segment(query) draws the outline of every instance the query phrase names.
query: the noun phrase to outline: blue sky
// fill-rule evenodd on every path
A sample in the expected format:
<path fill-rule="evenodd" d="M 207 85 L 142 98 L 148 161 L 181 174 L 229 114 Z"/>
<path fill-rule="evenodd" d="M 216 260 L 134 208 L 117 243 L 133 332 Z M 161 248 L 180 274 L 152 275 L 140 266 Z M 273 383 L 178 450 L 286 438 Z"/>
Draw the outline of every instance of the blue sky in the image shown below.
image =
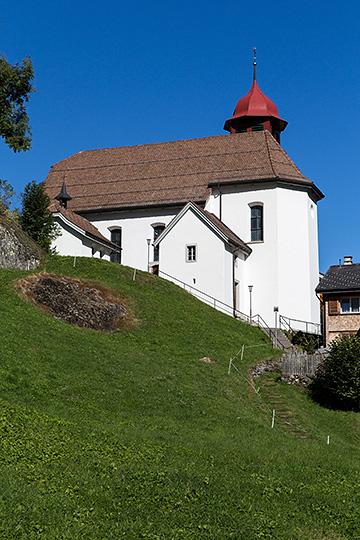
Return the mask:
<path fill-rule="evenodd" d="M 360 262 L 359 213 L 357 206 L 360 196 L 360 155 L 359 151 L 360 93 L 359 33 L 360 3 L 351 0 L 345 3 L 322 1 L 215 1 L 117 1 L 39 0 L 35 2 L 15 1 L 3 3 L 0 15 L 0 51 L 12 64 L 30 55 L 34 64 L 36 93 L 32 96 L 28 107 L 33 133 L 33 147 L 28 153 L 15 154 L 0 141 L 0 177 L 5 179 L 20 193 L 30 180 L 44 181 L 51 165 L 81 150 L 175 140 L 224 134 L 223 124 L 232 114 L 238 99 L 249 91 L 252 81 L 252 47 L 257 46 L 258 82 L 263 92 L 276 103 L 280 116 L 290 122 L 282 137 L 282 145 L 299 168 L 322 190 L 326 197 L 319 204 L 320 271 L 324 271 L 345 255 L 353 255 L 355 262 Z"/>

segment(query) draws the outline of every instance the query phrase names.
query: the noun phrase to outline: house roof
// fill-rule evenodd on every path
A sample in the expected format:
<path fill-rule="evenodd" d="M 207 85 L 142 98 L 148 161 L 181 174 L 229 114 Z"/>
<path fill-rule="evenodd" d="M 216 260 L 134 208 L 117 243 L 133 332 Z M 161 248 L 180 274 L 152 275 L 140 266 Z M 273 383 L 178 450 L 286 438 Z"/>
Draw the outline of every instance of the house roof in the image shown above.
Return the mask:
<path fill-rule="evenodd" d="M 330 266 L 330 267 L 316 288 L 316 292 L 321 293 L 341 293 L 360 292 L 360 264 L 348 264 L 350 265 L 334 266 Z"/>
<path fill-rule="evenodd" d="M 323 195 L 313 182 L 304 176 L 269 132 L 254 132 L 144 145 L 84 151 L 76 154 L 53 165 L 45 182 L 47 192 L 52 200 L 57 195 L 64 180 L 72 199 L 67 205 L 72 211 L 81 213 L 108 210 L 170 205 L 182 207 L 187 201 L 192 200 L 199 204 L 204 204 L 210 193 L 210 187 L 216 185 L 276 181 L 294 185 L 303 185 L 314 192 L 316 198 L 321 199 Z"/>
<path fill-rule="evenodd" d="M 51 212 L 58 215 L 62 219 L 72 225 L 82 230 L 83 234 L 94 239 L 101 243 L 106 245 L 114 250 L 119 251 L 119 247 L 104 236 L 100 232 L 96 227 L 85 218 L 61 206 L 57 203 L 52 203 L 49 208 Z"/>
<path fill-rule="evenodd" d="M 229 228 L 213 214 L 203 209 L 199 206 L 191 201 L 189 201 L 179 213 L 172 220 L 154 242 L 154 246 L 157 246 L 188 210 L 191 210 L 204 221 L 217 233 L 226 241 L 240 249 L 248 255 L 251 255 L 252 249 Z"/>

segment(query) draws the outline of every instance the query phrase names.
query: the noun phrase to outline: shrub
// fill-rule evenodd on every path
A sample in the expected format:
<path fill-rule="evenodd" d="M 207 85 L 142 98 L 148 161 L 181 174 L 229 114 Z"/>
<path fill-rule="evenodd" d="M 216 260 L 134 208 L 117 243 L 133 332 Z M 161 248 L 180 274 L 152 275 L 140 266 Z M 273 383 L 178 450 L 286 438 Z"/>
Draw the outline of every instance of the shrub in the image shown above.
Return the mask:
<path fill-rule="evenodd" d="M 343 336 L 336 339 L 330 344 L 330 352 L 326 359 L 322 362 L 317 370 L 315 377 L 310 386 L 310 390 L 314 399 L 323 405 L 331 408 L 335 408 L 358 411 L 360 410 L 360 337 L 352 336 Z"/>

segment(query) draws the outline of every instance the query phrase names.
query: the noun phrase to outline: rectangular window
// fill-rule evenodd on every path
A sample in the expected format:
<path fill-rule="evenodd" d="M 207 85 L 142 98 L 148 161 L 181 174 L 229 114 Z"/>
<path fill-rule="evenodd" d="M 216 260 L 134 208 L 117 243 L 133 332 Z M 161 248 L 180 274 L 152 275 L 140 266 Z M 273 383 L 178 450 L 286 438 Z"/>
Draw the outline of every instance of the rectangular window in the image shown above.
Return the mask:
<path fill-rule="evenodd" d="M 360 311 L 360 307 L 359 309 L 360 303 L 360 299 L 358 298 L 343 298 L 341 301 L 341 313 L 359 313 Z"/>
<path fill-rule="evenodd" d="M 251 206 L 251 241 L 263 241 L 263 207 L 259 205 Z"/>
<path fill-rule="evenodd" d="M 189 262 L 196 262 L 197 256 L 196 249 L 196 245 L 187 245 L 186 248 L 186 261 Z"/>

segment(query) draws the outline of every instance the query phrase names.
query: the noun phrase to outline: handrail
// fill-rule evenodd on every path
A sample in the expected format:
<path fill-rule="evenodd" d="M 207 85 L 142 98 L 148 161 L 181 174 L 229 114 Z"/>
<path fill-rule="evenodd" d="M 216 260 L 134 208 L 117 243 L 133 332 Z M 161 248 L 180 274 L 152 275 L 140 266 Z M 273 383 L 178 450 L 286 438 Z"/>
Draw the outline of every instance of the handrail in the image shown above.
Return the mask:
<path fill-rule="evenodd" d="M 275 343 L 276 340 L 276 336 L 272 329 L 270 328 L 261 316 L 260 314 L 257 314 L 251 318 L 251 323 L 255 322 L 255 324 L 264 330 L 272 341 Z"/>
<path fill-rule="evenodd" d="M 200 290 L 193 286 L 188 284 L 177 278 L 166 273 L 159 269 L 159 275 L 161 274 L 165 276 L 176 283 L 180 283 L 186 291 L 187 290 L 192 295 L 218 310 L 230 315 L 244 322 L 250 323 L 249 316 L 243 313 L 231 306 Z M 201 296 L 206 297 L 201 299 Z"/>
<path fill-rule="evenodd" d="M 310 333 L 318 335 L 322 334 L 321 333 L 321 325 L 318 323 L 302 320 L 286 317 L 282 315 L 279 315 L 279 325 L 281 328 L 282 324 L 286 327 L 288 327 L 286 329 L 293 332 L 295 330 L 299 330 L 299 328 L 294 328 L 291 323 L 291 322 L 298 323 L 305 326 L 305 333 Z M 310 331 L 312 326 L 315 331 Z"/>

